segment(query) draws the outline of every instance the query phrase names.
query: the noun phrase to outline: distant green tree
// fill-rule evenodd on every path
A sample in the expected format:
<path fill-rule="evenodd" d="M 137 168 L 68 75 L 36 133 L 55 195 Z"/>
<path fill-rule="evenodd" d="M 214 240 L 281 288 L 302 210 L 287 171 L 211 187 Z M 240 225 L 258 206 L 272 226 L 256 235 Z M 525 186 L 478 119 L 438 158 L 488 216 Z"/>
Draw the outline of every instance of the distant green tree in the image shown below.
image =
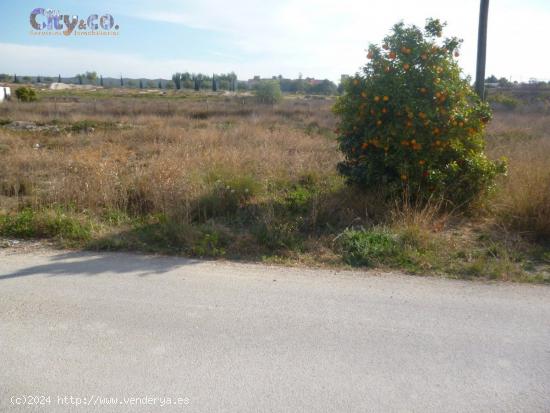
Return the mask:
<path fill-rule="evenodd" d="M 507 79 L 503 77 L 498 80 L 498 82 L 500 87 L 507 87 L 511 86 L 511 82 Z"/>
<path fill-rule="evenodd" d="M 213 73 L 212 80 L 212 91 L 215 92 L 218 90 L 218 81 Z"/>
<path fill-rule="evenodd" d="M 97 79 L 97 74 L 94 70 L 93 72 L 86 71 L 83 75 L 90 83 L 94 83 Z"/>
<path fill-rule="evenodd" d="M 497 80 L 496 76 L 492 75 L 486 79 L 485 82 L 488 83 L 498 83 L 498 78 Z"/>
<path fill-rule="evenodd" d="M 299 73 L 299 75 L 297 83 L 296 90 L 298 93 L 302 93 L 305 92 L 306 85 L 305 84 L 302 73 Z"/>
<path fill-rule="evenodd" d="M 104 84 L 104 83 L 102 75 L 100 75 L 100 86 L 102 86 L 103 88 Z"/>
<path fill-rule="evenodd" d="M 158 89 L 162 89 L 162 82 L 160 79 L 158 82 Z"/>
<path fill-rule="evenodd" d="M 329 80 L 326 79 L 317 84 L 312 85 L 309 89 L 309 93 L 315 94 L 328 95 L 335 95 L 337 92 L 337 88 L 335 84 Z"/>
<path fill-rule="evenodd" d="M 19 80 L 16 74 L 14 76 L 14 83 L 19 83 Z"/>
<path fill-rule="evenodd" d="M 123 87 L 124 85 L 124 83 L 122 75 L 121 74 L 120 81 L 120 86 Z"/>
<path fill-rule="evenodd" d="M 143 82 L 141 78 L 139 81 L 139 88 L 142 89 L 144 88 Z"/>
<path fill-rule="evenodd" d="M 41 83 L 41 77 L 38 75 L 36 79 L 36 83 Z"/>
<path fill-rule="evenodd" d="M 60 73 L 58 76 L 58 83 L 61 83 L 62 81 Z"/>
<path fill-rule="evenodd" d="M 178 72 L 172 75 L 172 80 L 177 90 L 179 90 L 181 89 L 182 79 L 182 74 Z"/>
<path fill-rule="evenodd" d="M 238 88 L 238 79 L 237 75 L 233 72 L 232 71 L 229 75 L 230 87 L 230 91 L 236 92 Z"/>
<path fill-rule="evenodd" d="M 32 80 L 29 76 L 24 76 L 22 79 L 24 83 L 31 83 L 31 79 Z"/>
<path fill-rule="evenodd" d="M 204 78 L 202 74 L 197 74 L 193 76 L 194 84 L 194 90 L 196 91 L 200 91 L 201 87 L 202 87 L 203 79 Z"/>
<path fill-rule="evenodd" d="M 258 84 L 255 91 L 256 99 L 261 103 L 265 103 L 274 104 L 282 100 L 282 94 L 279 82 L 275 80 L 270 80 L 266 81 L 263 81 Z"/>
<path fill-rule="evenodd" d="M 37 96 L 35 90 L 30 87 L 20 87 L 16 89 L 15 93 L 18 100 L 22 102 L 32 102 L 37 100 Z"/>
<path fill-rule="evenodd" d="M 11 80 L 11 76 L 8 74 L 0 74 L 0 81 L 5 82 L 9 82 Z"/>

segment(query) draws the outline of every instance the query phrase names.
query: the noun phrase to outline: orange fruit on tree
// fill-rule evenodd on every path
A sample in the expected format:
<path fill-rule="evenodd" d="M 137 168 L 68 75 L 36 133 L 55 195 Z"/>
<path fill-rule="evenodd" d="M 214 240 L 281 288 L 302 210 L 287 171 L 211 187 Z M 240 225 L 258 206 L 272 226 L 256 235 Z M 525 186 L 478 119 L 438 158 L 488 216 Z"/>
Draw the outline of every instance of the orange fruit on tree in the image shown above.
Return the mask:
<path fill-rule="evenodd" d="M 391 59 L 395 59 L 396 57 L 396 53 L 392 51 L 392 52 L 389 53 L 389 58 Z"/>

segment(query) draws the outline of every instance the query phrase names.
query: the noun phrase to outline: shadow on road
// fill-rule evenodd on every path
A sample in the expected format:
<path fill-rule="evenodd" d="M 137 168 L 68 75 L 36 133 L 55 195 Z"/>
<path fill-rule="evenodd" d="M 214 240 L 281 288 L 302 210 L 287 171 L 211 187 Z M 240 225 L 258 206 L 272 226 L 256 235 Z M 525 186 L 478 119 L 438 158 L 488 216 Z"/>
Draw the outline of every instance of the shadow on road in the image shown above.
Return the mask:
<path fill-rule="evenodd" d="M 105 253 L 71 252 L 57 255 L 50 258 L 51 263 L 27 267 L 11 273 L 3 274 L 0 269 L 0 280 L 36 275 L 59 276 L 64 276 L 79 275 L 88 276 L 99 275 L 105 273 L 113 273 L 117 274 L 134 273 L 139 276 L 145 276 L 165 273 L 181 266 L 191 265 L 201 263 L 197 260 L 172 257 L 159 257 L 134 255 L 119 253 Z"/>

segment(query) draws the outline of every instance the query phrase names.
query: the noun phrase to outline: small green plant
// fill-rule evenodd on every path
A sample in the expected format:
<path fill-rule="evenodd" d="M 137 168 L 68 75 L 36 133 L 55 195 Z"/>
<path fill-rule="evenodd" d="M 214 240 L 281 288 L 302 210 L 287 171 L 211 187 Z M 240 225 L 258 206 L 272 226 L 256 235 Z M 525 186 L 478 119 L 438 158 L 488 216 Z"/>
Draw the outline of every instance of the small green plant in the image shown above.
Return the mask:
<path fill-rule="evenodd" d="M 263 81 L 258 84 L 255 91 L 256 99 L 260 103 L 274 104 L 280 102 L 283 98 L 279 82 L 274 80 L 270 80 L 268 81 Z"/>
<path fill-rule="evenodd" d="M 76 218 L 58 209 L 35 211 L 31 209 L 24 209 L 18 213 L 0 216 L 0 235 L 21 238 L 56 238 L 75 241 L 91 239 L 91 226 L 87 223 L 83 223 Z"/>
<path fill-rule="evenodd" d="M 368 231 L 346 230 L 341 236 L 340 243 L 344 260 L 347 263 L 354 266 L 366 266 L 373 267 L 387 263 L 387 260 L 397 255 L 399 244 L 394 235 L 384 230 L 379 230 L 376 229 Z"/>
<path fill-rule="evenodd" d="M 192 247 L 192 251 L 193 255 L 201 257 L 220 257 L 224 256 L 226 252 L 224 246 L 224 242 L 219 232 L 215 230 L 208 230 L 204 232 L 203 231 L 202 235 L 195 243 Z"/>
<path fill-rule="evenodd" d="M 32 102 L 37 100 L 37 95 L 34 89 L 30 87 L 20 87 L 16 89 L 15 93 L 18 100 L 22 102 Z"/>
<path fill-rule="evenodd" d="M 260 224 L 252 231 L 260 245 L 266 248 L 271 252 L 274 253 L 282 251 L 300 251 L 303 246 L 299 231 L 299 225 L 294 222 L 286 220 L 271 220 Z"/>
<path fill-rule="evenodd" d="M 517 99 L 511 96 L 509 96 L 502 94 L 497 94 L 488 98 L 491 103 L 495 103 L 500 105 L 505 109 L 511 111 L 512 111 L 516 109 L 520 106 L 521 102 Z"/>
<path fill-rule="evenodd" d="M 80 120 L 82 121 L 77 121 L 72 124 L 71 126 L 71 130 L 76 133 L 89 131 L 90 129 L 98 127 L 98 123 L 94 121 L 90 120 Z"/>
<path fill-rule="evenodd" d="M 255 195 L 259 190 L 259 185 L 254 177 L 247 176 L 224 179 L 216 179 L 212 184 L 212 190 L 199 199 L 198 206 L 196 212 L 198 220 L 203 220 L 215 217 L 229 217 L 234 215 L 240 208 L 244 207 L 254 194 Z"/>

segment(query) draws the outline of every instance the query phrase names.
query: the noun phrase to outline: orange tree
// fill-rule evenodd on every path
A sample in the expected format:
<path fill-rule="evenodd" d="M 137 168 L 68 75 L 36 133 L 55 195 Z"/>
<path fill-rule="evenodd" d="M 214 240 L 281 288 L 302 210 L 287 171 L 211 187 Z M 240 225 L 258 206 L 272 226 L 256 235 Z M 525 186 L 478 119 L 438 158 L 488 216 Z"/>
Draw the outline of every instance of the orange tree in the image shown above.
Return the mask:
<path fill-rule="evenodd" d="M 491 117 L 489 106 L 481 101 L 473 91 L 467 78 L 460 77 L 462 73 L 456 59 L 461 41 L 456 38 L 441 38 L 444 25 L 437 20 L 429 19 L 424 30 L 415 26 L 395 25 L 391 34 L 385 38 L 381 47 L 371 44 L 368 50 L 368 62 L 361 72 L 345 82 L 343 93 L 333 109 L 340 119 L 337 131 L 340 148 L 346 158 L 337 167 L 348 181 L 363 188 L 384 187 L 392 194 L 403 194 L 405 190 L 413 196 L 424 199 L 436 195 L 454 204 L 466 204 L 493 186 L 495 177 L 505 170 L 504 162 L 493 162 L 484 155 L 484 127 Z"/>

